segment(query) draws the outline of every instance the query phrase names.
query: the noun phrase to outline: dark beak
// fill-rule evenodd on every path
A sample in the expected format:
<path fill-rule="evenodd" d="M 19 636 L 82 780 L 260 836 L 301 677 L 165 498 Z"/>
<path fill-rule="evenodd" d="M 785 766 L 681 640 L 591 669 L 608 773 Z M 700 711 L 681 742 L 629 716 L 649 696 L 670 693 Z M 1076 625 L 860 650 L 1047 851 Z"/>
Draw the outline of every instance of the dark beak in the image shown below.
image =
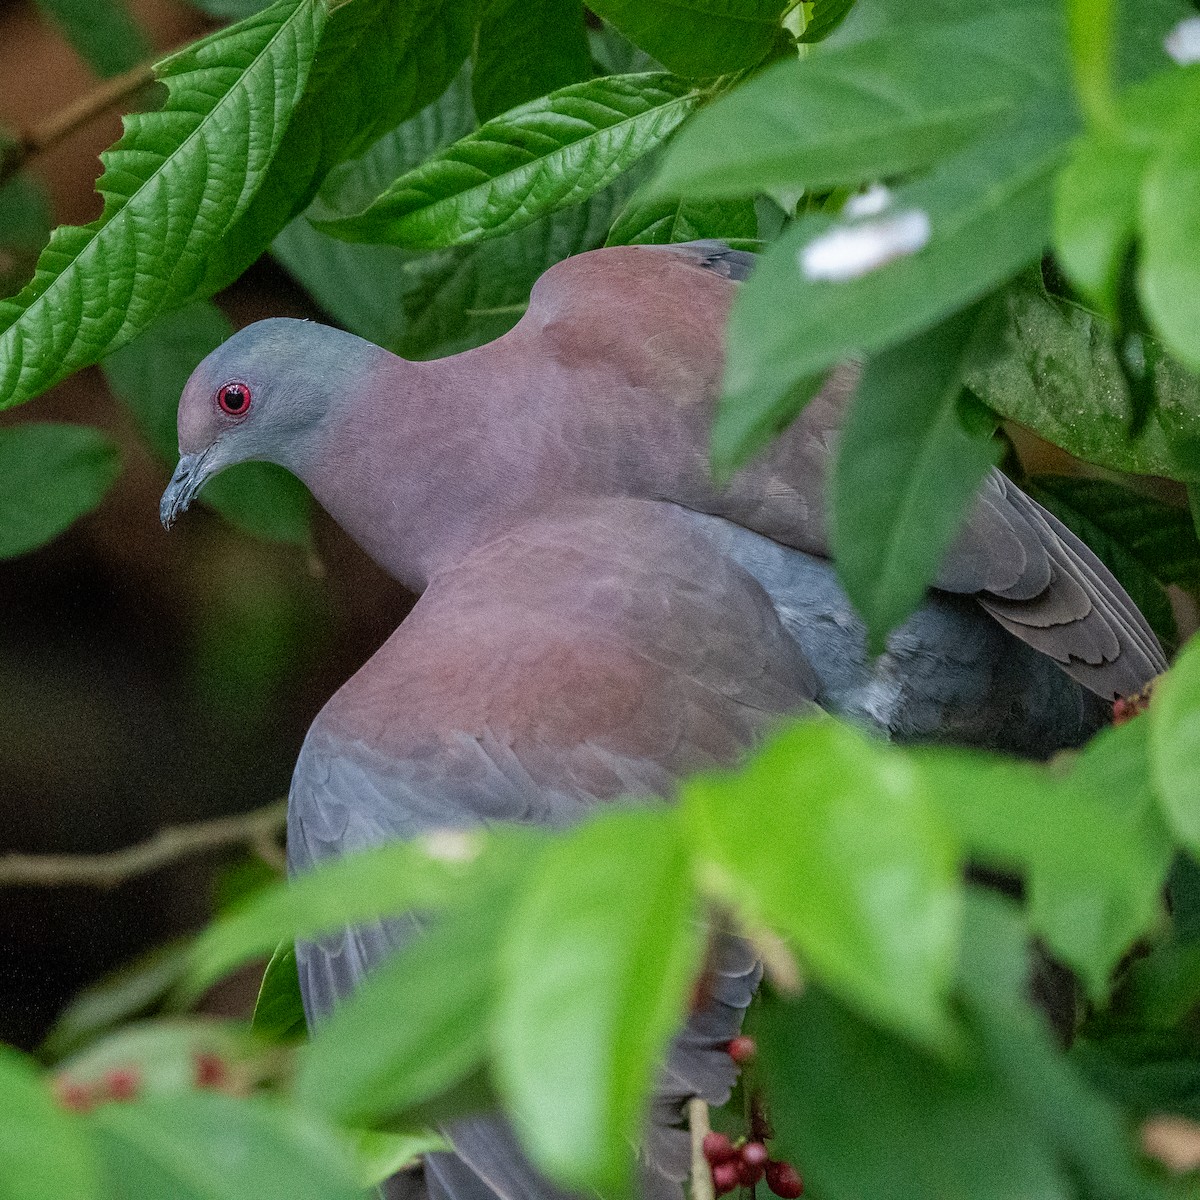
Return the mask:
<path fill-rule="evenodd" d="M 182 455 L 160 502 L 160 519 L 165 529 L 169 530 L 180 513 L 186 510 L 209 475 L 204 469 L 209 449 L 198 453 Z"/>

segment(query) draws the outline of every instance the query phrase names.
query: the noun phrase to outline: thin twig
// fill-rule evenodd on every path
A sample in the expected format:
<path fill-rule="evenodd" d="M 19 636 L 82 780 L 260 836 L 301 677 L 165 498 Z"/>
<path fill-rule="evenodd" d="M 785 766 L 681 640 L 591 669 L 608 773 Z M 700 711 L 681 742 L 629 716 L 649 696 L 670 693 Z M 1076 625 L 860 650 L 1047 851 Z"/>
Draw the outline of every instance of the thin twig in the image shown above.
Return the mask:
<path fill-rule="evenodd" d="M 691 1140 L 691 1200 L 715 1200 L 715 1194 L 710 1166 L 703 1153 L 703 1139 L 711 1131 L 707 1104 L 702 1098 L 694 1097 L 688 1101 L 688 1115 Z"/>
<path fill-rule="evenodd" d="M 4 183 L 32 158 L 45 152 L 100 115 L 120 105 L 127 99 L 155 81 L 153 63 L 148 61 L 102 83 L 75 101 L 23 132 L 8 154 L 0 158 L 0 184 Z"/>
<path fill-rule="evenodd" d="M 8 854 L 0 857 L 0 887 L 81 885 L 106 888 L 115 886 L 135 876 L 146 874 L 198 853 L 230 845 L 247 844 L 274 866 L 282 861 L 275 839 L 286 823 L 286 801 L 278 801 L 255 811 L 178 826 L 166 826 L 143 842 L 108 853 L 77 855 Z"/>

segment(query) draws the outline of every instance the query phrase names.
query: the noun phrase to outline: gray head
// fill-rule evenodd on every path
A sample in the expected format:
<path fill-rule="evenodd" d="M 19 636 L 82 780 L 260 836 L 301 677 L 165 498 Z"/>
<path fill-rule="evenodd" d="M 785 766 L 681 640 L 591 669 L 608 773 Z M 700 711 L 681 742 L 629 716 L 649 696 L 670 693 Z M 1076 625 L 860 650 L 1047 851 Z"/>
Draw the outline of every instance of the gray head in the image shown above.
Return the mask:
<path fill-rule="evenodd" d="M 246 327 L 205 358 L 191 376 L 183 391 L 178 410 L 179 463 L 161 500 L 160 516 L 167 529 L 211 476 L 236 463 L 255 460 L 272 461 L 298 473 L 313 452 L 315 436 L 347 398 L 363 392 L 371 372 L 387 353 L 350 334 L 308 321 L 274 317 Z"/>

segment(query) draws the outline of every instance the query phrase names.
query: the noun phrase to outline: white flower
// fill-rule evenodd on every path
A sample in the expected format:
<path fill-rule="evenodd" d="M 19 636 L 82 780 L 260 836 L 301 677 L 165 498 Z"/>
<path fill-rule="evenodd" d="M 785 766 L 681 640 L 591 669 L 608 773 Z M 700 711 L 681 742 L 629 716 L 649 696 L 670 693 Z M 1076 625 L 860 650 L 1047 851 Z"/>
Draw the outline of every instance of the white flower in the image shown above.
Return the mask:
<path fill-rule="evenodd" d="M 890 205 L 892 196 L 888 188 L 881 184 L 875 182 L 864 192 L 851 196 L 845 203 L 842 210 L 843 215 L 852 218 L 859 218 L 879 215 Z"/>
<path fill-rule="evenodd" d="M 836 226 L 807 244 L 797 255 L 801 271 L 808 279 L 841 282 L 857 278 L 887 264 L 897 258 L 915 253 L 926 245 L 931 235 L 929 216 L 923 210 L 909 210 L 878 220 Z"/>
<path fill-rule="evenodd" d="M 1200 15 L 1182 19 L 1170 32 L 1164 40 L 1164 50 L 1178 64 L 1184 66 L 1200 62 Z"/>

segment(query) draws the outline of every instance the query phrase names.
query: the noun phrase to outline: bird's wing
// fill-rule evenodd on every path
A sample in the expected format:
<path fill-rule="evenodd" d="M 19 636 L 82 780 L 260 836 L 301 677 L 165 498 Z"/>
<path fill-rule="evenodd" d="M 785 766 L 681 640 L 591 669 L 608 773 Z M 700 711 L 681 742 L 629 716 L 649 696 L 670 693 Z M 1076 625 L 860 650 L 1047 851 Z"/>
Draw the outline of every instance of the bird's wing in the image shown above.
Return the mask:
<path fill-rule="evenodd" d="M 755 256 L 711 240 L 667 246 L 614 247 L 570 258 L 550 269 L 535 286 L 523 334 L 550 348 L 547 357 L 563 365 L 549 402 L 559 408 L 603 404 L 602 415 L 614 427 L 612 477 L 635 494 L 652 495 L 722 517 L 798 549 L 828 558 L 827 475 L 859 371 L 853 363 L 838 368 L 796 421 L 721 489 L 712 484 L 706 452 L 724 367 L 722 351 L 728 312 L 738 283 L 751 273 Z M 1160 645 L 1131 598 L 1088 547 L 996 470 L 985 482 L 935 581 L 940 590 L 973 595 L 1008 631 L 1058 662 L 1069 676 L 1106 699 L 1136 692 L 1167 665 Z M 572 400 L 573 388 L 587 394 Z"/>
<path fill-rule="evenodd" d="M 314 723 L 297 763 L 289 803 L 289 864 L 300 871 L 334 855 L 434 828 L 516 821 L 561 826 L 576 820 L 600 802 L 624 795 L 666 796 L 682 774 L 736 760 L 780 714 L 805 709 L 816 692 L 815 677 L 758 583 L 695 534 L 686 515 L 672 505 L 646 501 L 594 502 L 586 511 L 533 521 L 488 544 L 434 580 L 398 631 L 332 699 Z M 712 1004 L 692 1021 L 669 1056 L 646 1142 L 645 1193 L 665 1196 L 687 1169 L 676 1125 L 683 1099 L 696 1093 L 722 1103 L 733 1081 L 733 1065 L 721 1048 L 735 1034 L 758 977 L 753 957 L 732 939 L 722 950 Z M 516 1151 L 509 1130 L 493 1117 L 452 1126 L 457 1156 L 430 1161 L 429 1191 L 462 1200 L 488 1195 L 551 1200 L 556 1194 Z M 416 929 L 413 919 L 366 926 L 298 948 L 301 985 L 310 1019 L 317 1020 Z"/>

